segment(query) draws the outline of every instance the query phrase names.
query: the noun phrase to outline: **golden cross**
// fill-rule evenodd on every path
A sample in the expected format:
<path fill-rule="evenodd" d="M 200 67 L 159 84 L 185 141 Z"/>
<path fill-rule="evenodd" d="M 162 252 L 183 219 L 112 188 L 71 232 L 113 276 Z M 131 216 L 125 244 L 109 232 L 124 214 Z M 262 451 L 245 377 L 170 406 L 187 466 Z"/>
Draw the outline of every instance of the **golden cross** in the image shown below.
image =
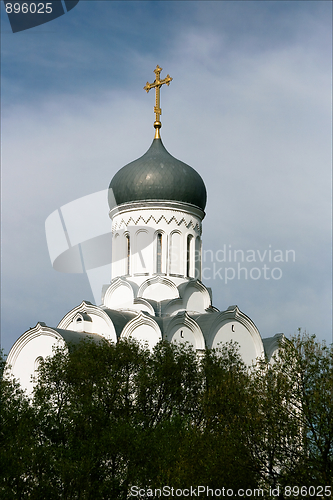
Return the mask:
<path fill-rule="evenodd" d="M 154 82 L 152 83 L 147 82 L 147 83 L 144 89 L 148 93 L 150 89 L 155 88 L 155 108 L 154 106 L 155 119 L 154 126 L 156 130 L 155 138 L 160 138 L 159 129 L 161 128 L 161 124 L 160 117 L 162 113 L 160 106 L 160 89 L 163 84 L 165 84 L 169 86 L 172 79 L 169 74 L 162 80 L 160 80 L 160 75 L 162 68 L 157 65 L 154 71 L 156 78 Z"/>

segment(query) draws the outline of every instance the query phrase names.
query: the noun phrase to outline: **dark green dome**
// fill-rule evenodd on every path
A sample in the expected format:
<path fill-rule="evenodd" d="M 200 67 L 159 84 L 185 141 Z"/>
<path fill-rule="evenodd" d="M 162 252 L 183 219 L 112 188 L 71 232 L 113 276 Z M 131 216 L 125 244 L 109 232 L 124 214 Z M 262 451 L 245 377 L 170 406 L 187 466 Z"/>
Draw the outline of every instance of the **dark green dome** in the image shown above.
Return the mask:
<path fill-rule="evenodd" d="M 134 201 L 156 200 L 185 202 L 196 206 L 204 210 L 207 196 L 205 185 L 201 177 L 193 168 L 170 155 L 163 145 L 161 139 L 154 139 L 152 144 L 148 151 L 140 158 L 128 164 L 118 171 L 113 178 L 110 184 L 117 205 Z M 110 197 L 109 203 L 111 208 L 113 208 Z"/>

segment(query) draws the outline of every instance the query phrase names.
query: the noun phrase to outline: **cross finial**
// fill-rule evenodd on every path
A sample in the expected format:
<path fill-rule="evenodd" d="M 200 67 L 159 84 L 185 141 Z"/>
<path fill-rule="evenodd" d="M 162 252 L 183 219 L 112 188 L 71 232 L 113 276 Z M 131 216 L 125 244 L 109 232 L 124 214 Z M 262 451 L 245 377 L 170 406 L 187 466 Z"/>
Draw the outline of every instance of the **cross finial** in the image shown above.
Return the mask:
<path fill-rule="evenodd" d="M 155 139 L 160 138 L 159 129 L 161 128 L 161 124 L 160 117 L 162 113 L 160 106 L 160 89 L 163 84 L 169 85 L 172 80 L 169 74 L 162 80 L 160 80 L 160 75 L 162 68 L 157 65 L 154 71 L 156 77 L 154 82 L 152 83 L 147 82 L 147 83 L 144 89 L 148 93 L 150 89 L 155 88 L 155 105 L 154 109 L 155 117 L 154 127 L 156 130 L 155 135 Z"/>

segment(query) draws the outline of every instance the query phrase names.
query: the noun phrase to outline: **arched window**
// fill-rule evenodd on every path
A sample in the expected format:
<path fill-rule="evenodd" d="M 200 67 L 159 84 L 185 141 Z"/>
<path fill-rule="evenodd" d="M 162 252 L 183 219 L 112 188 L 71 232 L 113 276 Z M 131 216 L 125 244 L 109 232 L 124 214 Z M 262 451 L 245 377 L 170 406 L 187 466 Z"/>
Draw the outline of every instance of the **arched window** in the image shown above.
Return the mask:
<path fill-rule="evenodd" d="M 189 277 L 191 276 L 192 272 L 191 260 L 192 246 L 192 241 L 193 237 L 192 235 L 188 235 L 187 240 L 187 252 L 186 271 L 186 276 Z M 192 264 L 193 266 L 193 263 Z"/>
<path fill-rule="evenodd" d="M 184 276 L 185 271 L 184 268 L 184 263 L 185 257 L 183 260 L 182 255 L 183 249 L 182 240 L 180 232 L 176 231 L 170 234 L 170 240 L 169 263 L 170 261 L 169 268 L 169 273 L 172 275 L 179 275 Z"/>
<path fill-rule="evenodd" d="M 40 356 L 36 358 L 34 364 L 34 372 L 37 373 L 40 366 L 43 361 L 43 358 L 44 357 Z"/>
<path fill-rule="evenodd" d="M 156 271 L 157 273 L 161 273 L 162 271 L 162 234 L 160 233 L 157 234 L 156 249 Z"/>
<path fill-rule="evenodd" d="M 151 253 L 152 251 L 152 246 L 150 243 L 150 236 L 147 230 L 140 229 L 136 232 L 135 236 L 135 240 L 132 239 L 132 250 L 135 248 L 134 252 L 132 251 L 131 274 L 148 274 L 149 271 L 155 271 L 155 262 L 153 266 Z"/>
<path fill-rule="evenodd" d="M 199 236 L 197 236 L 195 242 L 195 278 L 201 280 L 201 241 Z"/>
<path fill-rule="evenodd" d="M 112 248 L 112 278 L 126 274 L 125 273 L 124 264 L 123 245 L 123 240 L 119 234 L 120 233 L 116 233 L 113 237 Z"/>
<path fill-rule="evenodd" d="M 130 237 L 127 233 L 126 238 L 126 248 L 127 252 L 126 269 L 126 274 L 129 275 L 130 273 Z"/>

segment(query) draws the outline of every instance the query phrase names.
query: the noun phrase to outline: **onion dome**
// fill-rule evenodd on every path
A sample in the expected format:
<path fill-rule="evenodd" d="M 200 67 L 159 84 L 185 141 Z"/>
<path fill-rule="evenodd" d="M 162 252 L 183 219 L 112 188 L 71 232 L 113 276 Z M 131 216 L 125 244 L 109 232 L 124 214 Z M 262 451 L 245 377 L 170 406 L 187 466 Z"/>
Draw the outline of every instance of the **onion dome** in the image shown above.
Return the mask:
<path fill-rule="evenodd" d="M 113 193 L 117 205 L 138 201 L 175 201 L 187 203 L 194 205 L 204 211 L 206 203 L 207 195 L 205 185 L 201 177 L 193 168 L 172 156 L 165 148 L 160 138 L 155 138 L 147 152 L 140 158 L 126 165 L 116 173 L 111 182 L 109 188 L 109 192 Z M 109 203 L 111 209 L 114 205 L 109 195 Z"/>

